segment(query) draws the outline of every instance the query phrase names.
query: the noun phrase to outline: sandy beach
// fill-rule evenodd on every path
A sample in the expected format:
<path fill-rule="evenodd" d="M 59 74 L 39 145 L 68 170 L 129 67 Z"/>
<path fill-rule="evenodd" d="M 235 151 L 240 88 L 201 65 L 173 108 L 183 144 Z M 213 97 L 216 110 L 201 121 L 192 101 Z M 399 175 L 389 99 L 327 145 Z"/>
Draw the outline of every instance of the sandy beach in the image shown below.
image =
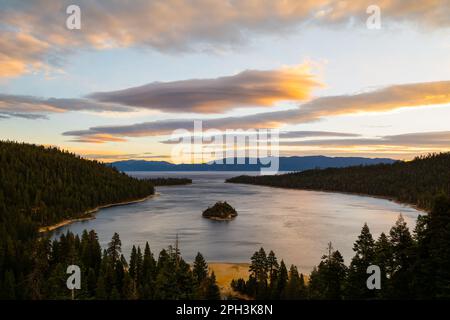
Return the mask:
<path fill-rule="evenodd" d="M 237 263 L 213 262 L 208 264 L 210 271 L 214 271 L 216 278 L 217 283 L 221 292 L 222 296 L 227 296 L 232 295 L 241 299 L 249 299 L 249 298 L 238 293 L 237 293 L 231 289 L 230 284 L 233 279 L 237 279 L 242 278 L 247 280 L 249 276 L 249 263 Z"/>
<path fill-rule="evenodd" d="M 99 206 L 93 209 L 88 210 L 84 212 L 82 217 L 78 218 L 71 219 L 67 219 L 52 225 L 41 227 L 38 230 L 39 233 L 49 232 L 57 229 L 66 225 L 76 222 L 84 221 L 88 220 L 95 219 L 95 213 L 101 209 L 132 204 L 142 202 L 147 200 L 155 196 L 157 194 L 154 194 L 140 199 L 122 202 L 110 204 Z"/>

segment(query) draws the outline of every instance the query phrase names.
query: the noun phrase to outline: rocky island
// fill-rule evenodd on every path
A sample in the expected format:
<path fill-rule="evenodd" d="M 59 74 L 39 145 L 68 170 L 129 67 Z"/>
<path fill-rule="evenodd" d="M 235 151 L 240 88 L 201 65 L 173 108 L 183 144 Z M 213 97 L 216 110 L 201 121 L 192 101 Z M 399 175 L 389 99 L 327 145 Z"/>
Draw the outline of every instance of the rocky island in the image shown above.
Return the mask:
<path fill-rule="evenodd" d="M 212 207 L 210 207 L 203 212 L 202 216 L 209 219 L 216 220 L 231 220 L 237 216 L 237 213 L 235 209 L 230 205 L 226 202 L 218 202 Z"/>

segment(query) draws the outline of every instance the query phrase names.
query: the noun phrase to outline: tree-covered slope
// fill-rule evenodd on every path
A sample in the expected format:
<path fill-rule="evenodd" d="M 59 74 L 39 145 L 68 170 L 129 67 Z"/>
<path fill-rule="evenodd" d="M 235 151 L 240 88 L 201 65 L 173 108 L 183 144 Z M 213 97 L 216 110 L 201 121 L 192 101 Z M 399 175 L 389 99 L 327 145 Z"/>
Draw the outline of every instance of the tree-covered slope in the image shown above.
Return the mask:
<path fill-rule="evenodd" d="M 412 204 L 424 209 L 430 209 L 434 198 L 437 194 L 450 195 L 450 153 L 442 153 L 420 157 L 408 162 L 399 161 L 392 164 L 384 164 L 365 166 L 356 166 L 344 168 L 334 168 L 313 170 L 273 176 L 241 176 L 228 179 L 227 182 L 236 183 L 243 183 L 278 187 L 330 191 L 358 193 L 376 196 L 388 197 L 406 203 Z"/>
<path fill-rule="evenodd" d="M 7 214 L 15 215 L 20 212 L 40 226 L 48 225 L 69 218 L 75 218 L 83 215 L 85 211 L 100 206 L 112 203 L 134 200 L 145 197 L 154 193 L 154 188 L 150 182 L 136 179 L 119 172 L 115 169 L 94 161 L 85 160 L 70 153 L 54 148 L 10 142 L 0 142 L 0 211 L 3 218 Z"/>

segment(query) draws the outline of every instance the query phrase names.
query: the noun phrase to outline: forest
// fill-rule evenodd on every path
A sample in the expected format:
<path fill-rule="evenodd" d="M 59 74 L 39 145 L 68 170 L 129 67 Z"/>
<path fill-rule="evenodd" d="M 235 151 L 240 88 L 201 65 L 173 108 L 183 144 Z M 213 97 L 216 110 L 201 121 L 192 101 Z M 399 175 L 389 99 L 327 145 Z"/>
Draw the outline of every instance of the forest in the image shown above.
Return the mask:
<path fill-rule="evenodd" d="M 85 160 L 75 155 L 57 148 L 32 145 L 7 141 L 0 141 L 0 292 L 3 297 L 8 296 L 6 288 L 11 287 L 10 282 L 14 279 L 14 292 L 22 298 L 29 298 L 34 297 L 29 287 L 30 280 L 39 270 L 36 259 L 41 253 L 37 245 L 39 236 L 38 232 L 39 228 L 67 219 L 82 217 L 87 211 L 103 205 L 140 199 L 154 194 L 154 185 L 150 182 L 136 179 L 119 172 L 115 169 L 95 161 Z"/>
<path fill-rule="evenodd" d="M 119 234 L 114 234 L 109 244 L 102 250 L 95 231 L 85 231 L 81 236 L 68 233 L 52 241 L 47 234 L 38 234 L 38 228 L 64 219 L 78 217 L 88 210 L 101 205 L 142 198 L 154 193 L 153 184 L 149 181 L 135 179 L 101 163 L 86 160 L 59 149 L 9 142 L 0 142 L 0 299 L 72 299 L 71 293 L 66 286 L 66 267 L 72 264 L 79 265 L 83 274 L 81 290 L 75 292 L 75 299 L 219 299 L 220 295 L 214 275 L 208 271 L 208 266 L 202 255 L 198 254 L 192 265 L 183 260 L 177 248 L 170 247 L 154 257 L 147 242 L 144 248 L 134 247 L 128 260 L 122 254 Z M 231 284 L 234 290 L 252 299 L 450 299 L 450 209 L 449 190 L 450 154 L 439 154 L 393 164 L 339 169 L 313 170 L 281 176 L 255 178 L 241 177 L 229 182 L 245 182 L 287 187 L 354 192 L 390 197 L 426 208 L 429 213 L 418 218 L 415 228 L 411 232 L 401 217 L 388 233 L 374 239 L 367 225 L 363 227 L 360 235 L 354 244 L 355 255 L 347 266 L 344 262 L 342 255 L 330 245 L 317 266 L 309 275 L 301 275 L 295 266 L 287 267 L 282 259 L 279 263 L 274 253 L 261 249 L 252 256 L 248 279 L 235 279 Z M 368 290 L 366 286 L 367 266 L 377 264 L 382 271 L 381 290 Z"/>
<path fill-rule="evenodd" d="M 440 299 L 450 299 L 450 199 L 442 195 L 435 198 L 432 209 L 428 215 L 419 216 L 414 231 L 410 231 L 401 215 L 388 234 L 383 233 L 375 240 L 366 223 L 353 246 L 354 256 L 347 267 L 340 252 L 334 249 L 331 242 L 318 265 L 307 277 L 299 273 L 296 267 L 292 265 L 288 270 L 283 260 L 279 263 L 273 251 L 268 254 L 262 248 L 251 257 L 250 276 L 248 280 L 235 278 L 230 285 L 234 290 L 253 299 L 287 299 L 334 300 L 415 299 L 419 300 Z M 380 289 L 369 290 L 366 283 L 368 277 L 367 268 L 372 265 L 380 267 Z"/>
<path fill-rule="evenodd" d="M 0 210 L 5 210 L 15 215 L 17 214 L 12 212 L 22 212 L 27 218 L 41 226 L 49 225 L 70 218 L 76 218 L 83 215 L 85 211 L 107 204 L 135 200 L 154 194 L 154 187 L 151 182 L 133 178 L 110 167 L 96 161 L 86 160 L 75 155 L 55 148 L 10 142 L 0 142 Z"/>
<path fill-rule="evenodd" d="M 169 186 L 182 185 L 191 184 L 193 180 L 186 178 L 146 178 L 144 180 L 150 183 L 155 186 Z"/>
<path fill-rule="evenodd" d="M 128 262 L 121 252 L 121 241 L 118 233 L 114 234 L 106 249 L 102 250 L 95 232 L 85 230 L 80 237 L 69 232 L 61 235 L 59 239 L 51 241 L 48 237 L 42 238 L 37 241 L 33 265 L 33 270 L 27 277 L 16 279 L 11 271 L 6 272 L 3 286 L 0 297 L 4 299 L 48 299 L 55 300 L 66 299 L 89 300 L 101 300 L 168 299 L 172 300 L 181 299 L 220 299 L 219 289 L 216 282 L 214 273 L 209 273 L 207 265 L 202 255 L 198 253 L 192 268 L 182 258 L 178 249 L 171 246 L 167 249 L 163 249 L 155 259 L 147 242 L 144 248 L 133 246 Z M 66 282 L 69 275 L 65 272 L 70 264 L 80 266 L 81 276 L 80 290 L 73 290 L 74 294 L 67 287 Z M 26 283 L 25 289 L 17 287 L 17 281 Z"/>
<path fill-rule="evenodd" d="M 354 166 L 342 168 L 317 169 L 277 175 L 255 176 L 241 176 L 230 178 L 225 182 L 251 184 L 278 187 L 337 192 L 345 192 L 390 198 L 397 201 L 414 205 L 421 209 L 428 210 L 432 208 L 434 197 L 439 194 L 450 195 L 450 153 L 441 153 L 418 157 L 411 161 L 398 161 L 392 164 L 384 164 L 360 166 Z"/>

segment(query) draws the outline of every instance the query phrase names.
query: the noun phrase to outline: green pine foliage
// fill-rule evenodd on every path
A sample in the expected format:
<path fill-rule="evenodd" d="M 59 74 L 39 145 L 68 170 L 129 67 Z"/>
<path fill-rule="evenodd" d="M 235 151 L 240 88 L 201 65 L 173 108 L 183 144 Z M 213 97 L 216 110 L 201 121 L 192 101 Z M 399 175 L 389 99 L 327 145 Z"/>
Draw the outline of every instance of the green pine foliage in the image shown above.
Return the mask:
<path fill-rule="evenodd" d="M 147 178 L 145 180 L 155 186 L 169 186 L 184 185 L 191 184 L 193 180 L 186 178 Z"/>
<path fill-rule="evenodd" d="M 154 187 L 150 182 L 134 179 L 112 168 L 95 161 L 84 160 L 77 156 L 58 149 L 6 141 L 0 141 L 0 299 L 47 298 L 52 297 L 41 293 L 42 281 L 49 281 L 56 286 L 56 276 L 62 273 L 62 267 L 56 267 L 50 272 L 47 268 L 50 243 L 39 241 L 38 228 L 59 222 L 63 220 L 84 217 L 87 211 L 103 205 L 139 199 L 154 193 Z M 67 247 L 63 240 L 62 247 L 51 252 L 52 256 L 64 257 L 73 256 L 79 248 Z M 50 294 L 58 296 L 58 291 L 54 290 Z M 94 271 L 99 268 L 98 261 Z"/>
<path fill-rule="evenodd" d="M 347 300 L 400 299 L 450 299 L 450 199 L 443 194 L 435 198 L 431 212 L 426 216 L 419 216 L 415 229 L 412 235 L 401 214 L 387 236 L 383 232 L 375 241 L 366 223 L 353 246 L 355 254 L 348 268 L 344 263 L 342 255 L 329 244 L 326 252 L 318 266 L 314 268 L 307 279 L 297 271 L 296 266 L 290 266 L 289 274 L 283 261 L 278 265 L 268 261 L 277 261 L 272 251 L 267 258 L 263 247 L 252 256 L 249 269 L 250 275 L 248 280 L 234 279 L 231 283 L 232 290 L 256 299 L 265 298 L 276 299 Z M 366 283 L 368 276 L 366 268 L 371 265 L 380 266 L 381 276 L 381 290 L 368 290 Z"/>
<path fill-rule="evenodd" d="M 80 217 L 87 211 L 103 205 L 139 199 L 154 194 L 154 186 L 149 182 L 132 178 L 110 167 L 96 161 L 86 160 L 68 152 L 55 148 L 10 142 L 0 142 L 0 204 L 5 211 L 2 216 L 9 214 L 14 215 L 18 212 L 23 212 L 26 217 L 39 226 L 44 226 L 59 222 L 62 220 Z"/>
<path fill-rule="evenodd" d="M 434 197 L 438 194 L 450 195 L 450 152 L 419 157 L 412 161 L 406 162 L 399 161 L 392 164 L 384 164 L 338 168 L 319 169 L 272 176 L 241 176 L 228 179 L 227 182 L 252 184 L 278 187 L 341 192 L 346 192 L 391 198 L 404 203 L 412 204 L 427 210 L 432 209 Z"/>
<path fill-rule="evenodd" d="M 121 242 L 118 233 L 114 234 L 106 249 L 102 253 L 97 234 L 93 231 L 84 230 L 81 238 L 69 232 L 51 243 L 46 237 L 37 240 L 39 256 L 35 261 L 34 270 L 30 275 L 31 279 L 27 283 L 27 288 L 30 295 L 23 297 L 29 299 L 72 299 L 72 292 L 67 289 L 66 282 L 68 276 L 66 272 L 67 266 L 74 264 L 81 268 L 82 281 L 80 290 L 74 290 L 74 298 L 80 300 L 121 300 L 150 299 L 221 299 L 214 273 L 209 274 L 207 265 L 203 257 L 199 253 L 192 269 L 172 247 L 161 251 L 157 262 L 147 242 L 143 253 L 140 247 L 133 247 L 128 264 L 121 252 Z M 13 299 L 17 298 L 17 283 L 14 274 L 7 270 L 1 293 L 6 297 Z"/>

